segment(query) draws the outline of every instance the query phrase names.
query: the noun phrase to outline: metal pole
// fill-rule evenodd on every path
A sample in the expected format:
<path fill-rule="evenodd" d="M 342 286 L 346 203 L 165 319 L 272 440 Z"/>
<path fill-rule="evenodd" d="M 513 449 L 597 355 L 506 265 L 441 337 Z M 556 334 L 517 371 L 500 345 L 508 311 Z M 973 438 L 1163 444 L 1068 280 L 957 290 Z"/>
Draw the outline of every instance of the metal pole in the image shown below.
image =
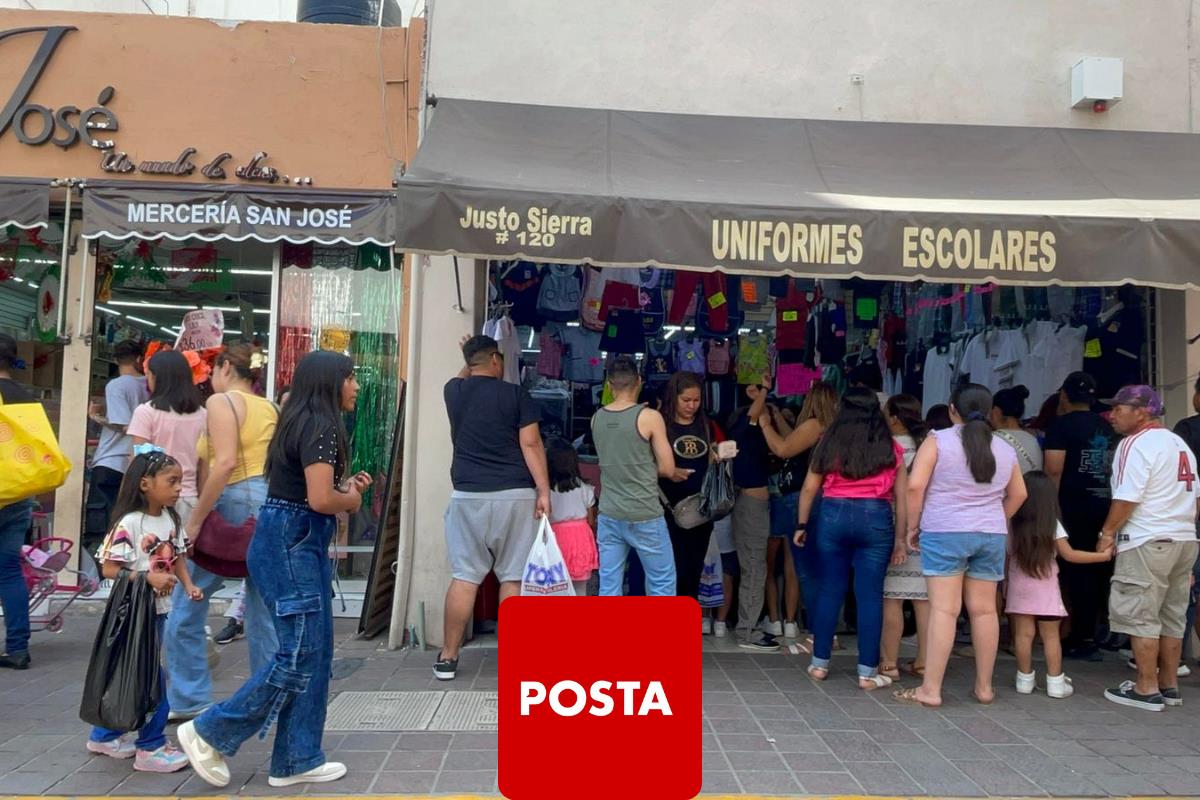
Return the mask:
<path fill-rule="evenodd" d="M 64 301 L 67 295 L 71 213 L 73 188 L 72 182 L 68 179 L 63 227 L 63 237 L 61 250 L 60 279 L 56 336 L 61 339 L 64 334 L 63 330 L 65 323 L 65 305 Z"/>
<path fill-rule="evenodd" d="M 428 263 L 428 257 L 412 254 L 409 258 L 411 277 L 409 284 L 409 315 L 406 346 L 408 354 L 405 399 L 403 464 L 401 477 L 399 538 L 397 554 L 398 569 L 394 592 L 388 646 L 391 650 L 401 648 L 406 625 L 412 577 L 416 521 L 415 517 L 414 488 L 417 469 L 417 438 L 418 396 L 420 360 L 420 341 L 423 272 Z M 395 252 L 389 251 L 393 260 Z"/>

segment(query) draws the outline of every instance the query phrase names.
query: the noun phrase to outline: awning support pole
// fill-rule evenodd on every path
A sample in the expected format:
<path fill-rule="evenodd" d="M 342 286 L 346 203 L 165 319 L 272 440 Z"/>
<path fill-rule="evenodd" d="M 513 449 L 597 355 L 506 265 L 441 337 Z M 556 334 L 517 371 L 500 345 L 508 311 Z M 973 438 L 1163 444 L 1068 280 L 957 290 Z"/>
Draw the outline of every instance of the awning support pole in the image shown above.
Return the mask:
<path fill-rule="evenodd" d="M 388 643 L 389 650 L 402 648 L 406 625 L 413 570 L 416 519 L 413 500 L 417 461 L 418 378 L 420 367 L 420 336 L 422 313 L 422 276 L 429 257 L 413 254 L 408 257 L 411 273 L 409 284 L 409 314 L 406 346 L 407 350 L 407 374 L 405 393 L 404 442 L 401 478 L 399 539 L 397 551 L 397 565 Z M 392 259 L 394 264 L 394 250 L 389 250 Z"/>
<path fill-rule="evenodd" d="M 461 313 L 464 311 L 461 286 L 461 282 L 459 270 L 459 266 L 457 256 L 454 256 L 453 259 L 457 304 L 453 309 Z"/>
<path fill-rule="evenodd" d="M 70 246 L 70 232 L 73 186 L 73 181 L 69 180 L 66 183 L 66 194 L 61 252 L 58 307 L 56 334 L 61 343 L 70 339 L 64 334 L 65 314 L 68 280 L 68 266 Z M 80 301 L 80 309 L 82 317 L 82 304 L 84 300 L 81 294 Z M 83 244 L 86 252 L 86 240 Z"/>

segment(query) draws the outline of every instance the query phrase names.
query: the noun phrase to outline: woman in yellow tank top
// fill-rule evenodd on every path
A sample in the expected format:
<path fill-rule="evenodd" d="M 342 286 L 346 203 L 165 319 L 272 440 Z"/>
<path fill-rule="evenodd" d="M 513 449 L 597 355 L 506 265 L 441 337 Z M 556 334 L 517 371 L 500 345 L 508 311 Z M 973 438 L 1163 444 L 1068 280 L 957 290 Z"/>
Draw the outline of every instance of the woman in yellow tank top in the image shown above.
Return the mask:
<path fill-rule="evenodd" d="M 212 536 L 220 529 L 239 528 L 254 519 L 266 498 L 265 460 L 279 415 L 273 403 L 255 394 L 252 388 L 265 363 L 261 353 L 245 342 L 229 345 L 215 360 L 212 378 L 214 394 L 207 402 L 207 432 L 197 445 L 199 498 L 185 531 L 193 544 L 201 535 L 206 517 L 214 516 L 214 523 L 203 535 Z M 244 575 L 243 564 L 224 564 L 207 559 L 197 551 L 191 564 L 194 583 L 204 591 L 204 602 L 179 602 L 166 623 L 165 646 L 169 678 L 167 690 L 172 719 L 191 719 L 212 703 L 212 684 L 207 661 L 205 624 L 211 597 L 224 587 L 226 579 Z M 251 668 L 256 671 L 272 657 L 278 645 L 271 616 L 249 577 L 244 584 L 246 634 L 250 650 Z"/>

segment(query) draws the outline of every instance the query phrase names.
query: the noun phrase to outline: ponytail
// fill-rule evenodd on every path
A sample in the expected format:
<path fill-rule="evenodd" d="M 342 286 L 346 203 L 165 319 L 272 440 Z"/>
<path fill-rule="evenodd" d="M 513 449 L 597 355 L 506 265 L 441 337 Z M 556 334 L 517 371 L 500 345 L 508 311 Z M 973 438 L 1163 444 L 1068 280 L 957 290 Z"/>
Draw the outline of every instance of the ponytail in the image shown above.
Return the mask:
<path fill-rule="evenodd" d="M 991 448 L 993 437 L 993 429 L 987 418 L 993 404 L 992 395 L 986 387 L 976 384 L 967 384 L 956 391 L 952 399 L 952 406 L 963 420 L 964 424 L 961 433 L 965 456 L 972 476 L 977 483 L 990 483 L 996 474 L 996 461 Z"/>

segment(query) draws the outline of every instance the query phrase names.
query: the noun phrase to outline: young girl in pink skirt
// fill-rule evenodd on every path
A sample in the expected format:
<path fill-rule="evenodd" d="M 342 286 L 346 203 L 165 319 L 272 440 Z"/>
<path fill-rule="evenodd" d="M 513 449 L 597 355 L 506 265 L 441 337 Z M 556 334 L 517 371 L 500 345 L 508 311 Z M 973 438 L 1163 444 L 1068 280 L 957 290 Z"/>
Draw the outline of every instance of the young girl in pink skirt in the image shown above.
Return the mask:
<path fill-rule="evenodd" d="M 551 525 L 577 596 L 585 596 L 592 573 L 598 568 L 598 552 L 595 533 L 597 511 L 595 489 L 581 478 L 577 453 L 570 443 L 562 439 L 554 439 L 547 444 L 547 459 L 551 490 Z"/>
<path fill-rule="evenodd" d="M 1037 686 L 1032 661 L 1032 651 L 1035 635 L 1040 635 L 1046 659 L 1046 693 L 1053 698 L 1067 698 L 1074 692 L 1070 679 L 1063 674 L 1060 629 L 1061 618 L 1068 616 L 1059 591 L 1057 556 L 1073 563 L 1098 563 L 1112 560 L 1113 550 L 1098 553 L 1076 550 L 1067 542 L 1067 534 L 1060 522 L 1056 485 L 1043 471 L 1031 471 L 1024 475 L 1028 498 L 1012 518 L 1007 571 L 1005 612 L 1010 616 L 1017 665 L 1016 688 L 1019 694 L 1031 694 Z"/>

